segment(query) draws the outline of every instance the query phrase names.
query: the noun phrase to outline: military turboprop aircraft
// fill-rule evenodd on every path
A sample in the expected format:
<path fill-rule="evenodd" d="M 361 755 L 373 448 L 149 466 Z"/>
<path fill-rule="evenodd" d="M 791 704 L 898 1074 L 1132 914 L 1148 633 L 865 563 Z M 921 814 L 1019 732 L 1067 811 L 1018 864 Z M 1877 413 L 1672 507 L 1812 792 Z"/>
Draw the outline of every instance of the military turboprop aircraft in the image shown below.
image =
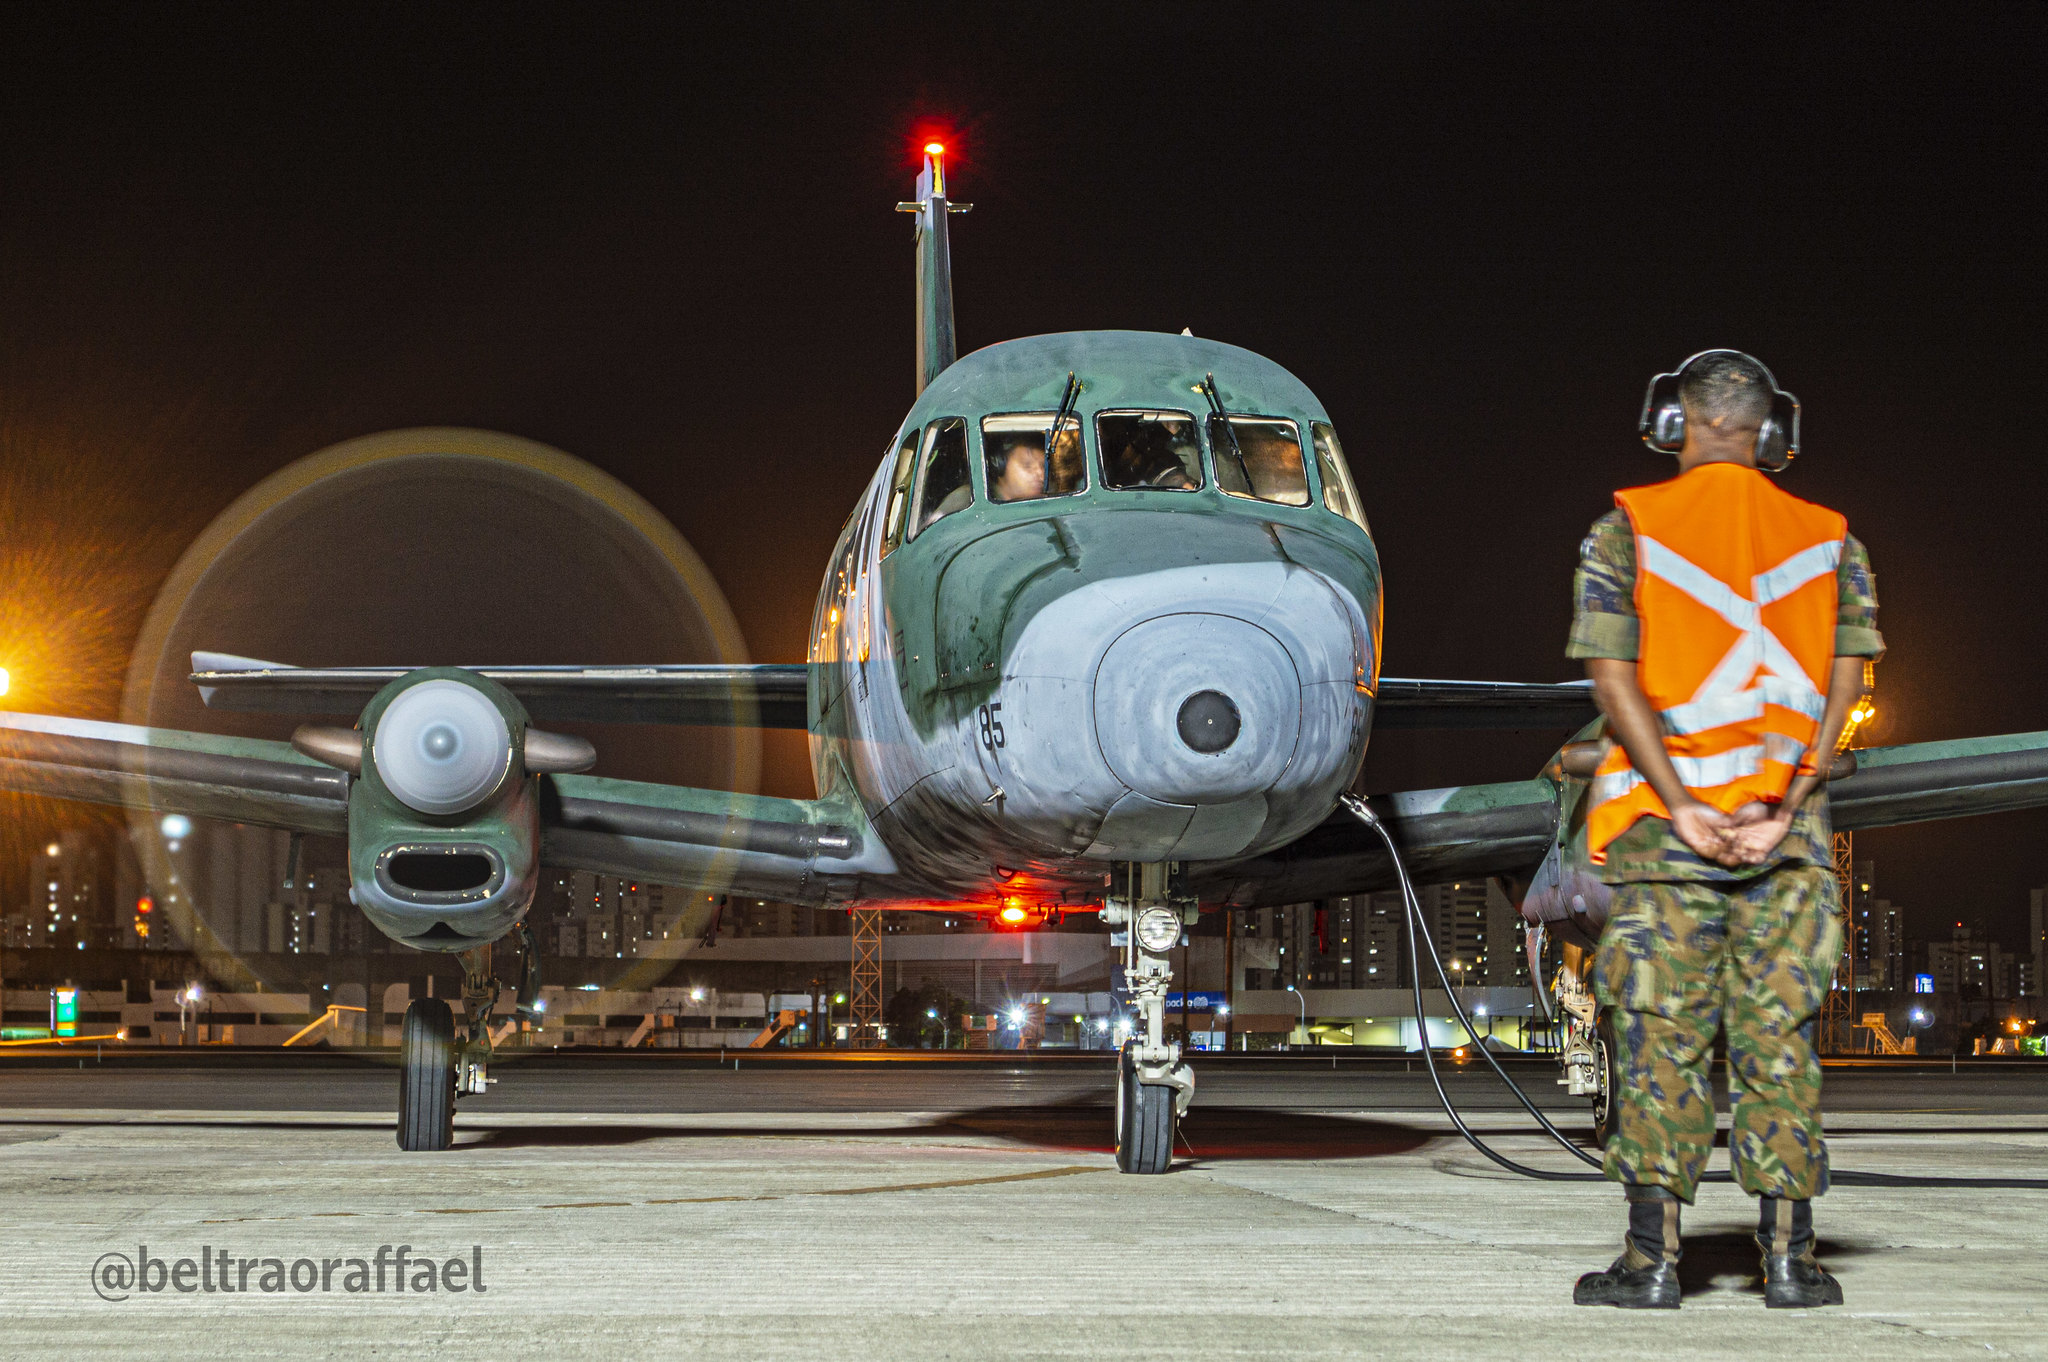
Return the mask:
<path fill-rule="evenodd" d="M 1308 388 L 1268 358 L 1208 338 L 1116 331 L 1031 336 L 955 358 L 948 218 L 942 149 L 927 147 L 915 201 L 919 389 L 827 563 L 804 664 L 758 666 L 305 668 L 197 653 L 193 678 L 212 707 L 355 716 L 353 727 L 302 726 L 287 744 L 25 714 L 0 714 L 0 788 L 347 837 L 353 902 L 394 941 L 462 956 L 466 973 L 463 1037 L 445 1000 L 415 999 L 404 1019 L 398 1140 L 406 1150 L 447 1148 L 457 1094 L 482 1093 L 500 984 L 490 977 L 490 944 L 512 933 L 527 954 L 515 1008 L 534 1000 L 533 941 L 522 925 L 543 863 L 819 905 L 1092 911 L 1123 935 L 1126 980 L 1143 1025 L 1118 1057 L 1117 1161 L 1128 1172 L 1164 1172 L 1194 1076 L 1163 1028 L 1169 954 L 1196 913 L 1365 892 L 1395 883 L 1390 856 L 1338 802 L 1357 778 L 1372 726 L 1576 727 L 1595 717 L 1587 687 L 1382 678 L 1381 572 L 1369 525 L 1330 417 Z M 1372 801 L 1417 880 L 1499 875 L 1528 886 L 1524 911 L 1585 943 L 1599 931 L 1600 902 L 1584 876 L 1584 763 L 1569 748 L 1532 780 L 1391 794 Z M 809 730 L 817 798 L 793 800 L 590 776 L 595 749 L 533 725 L 559 719 L 662 724 L 753 724 Z M 1870 750 L 1832 793 L 1836 826 L 1850 828 L 2048 804 L 2048 733 Z"/>

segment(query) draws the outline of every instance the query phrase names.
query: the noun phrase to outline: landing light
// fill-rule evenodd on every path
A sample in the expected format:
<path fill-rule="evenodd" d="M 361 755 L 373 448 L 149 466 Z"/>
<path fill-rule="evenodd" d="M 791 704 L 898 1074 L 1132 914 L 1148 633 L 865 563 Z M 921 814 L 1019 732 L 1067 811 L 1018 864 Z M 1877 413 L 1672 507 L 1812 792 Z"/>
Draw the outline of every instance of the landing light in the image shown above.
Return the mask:
<path fill-rule="evenodd" d="M 1155 907 L 1146 910 L 1138 917 L 1137 928 L 1140 943 L 1146 950 L 1156 953 L 1164 953 L 1179 942 L 1182 925 L 1179 913 L 1171 909 Z"/>
<path fill-rule="evenodd" d="M 927 155 L 936 156 L 943 155 L 945 149 L 942 143 L 935 142 L 929 142 L 924 146 L 924 151 Z"/>

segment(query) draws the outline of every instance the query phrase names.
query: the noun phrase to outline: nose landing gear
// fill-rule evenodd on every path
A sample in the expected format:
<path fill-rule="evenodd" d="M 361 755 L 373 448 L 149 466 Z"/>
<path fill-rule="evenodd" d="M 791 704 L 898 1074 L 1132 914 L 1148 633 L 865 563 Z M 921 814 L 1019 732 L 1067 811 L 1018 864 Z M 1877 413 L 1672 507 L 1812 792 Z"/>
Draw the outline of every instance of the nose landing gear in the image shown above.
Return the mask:
<path fill-rule="evenodd" d="M 465 1025 L 463 1037 L 458 1041 L 453 1013 L 446 1001 L 434 998 L 414 999 L 408 1007 L 401 1032 L 401 1077 L 397 1142 L 407 1152 L 441 1151 L 452 1147 L 454 1106 L 458 1095 L 483 1095 L 494 1080 L 487 1075 L 493 1048 L 491 1020 L 504 986 L 491 974 L 491 947 L 487 945 L 463 952 Z M 538 1016 L 538 950 L 530 928 L 522 923 L 515 932 L 522 959 L 515 1011 L 522 1019 Z"/>
<path fill-rule="evenodd" d="M 1100 915 L 1105 926 L 1124 926 L 1124 975 L 1138 1018 L 1138 1031 L 1119 1051 L 1115 1128 L 1117 1166 L 1122 1172 L 1156 1174 L 1169 1168 L 1179 1119 L 1189 1109 L 1194 1088 L 1194 1074 L 1182 1058 L 1180 1045 L 1165 1039 L 1165 1003 L 1172 972 L 1165 953 L 1180 942 L 1185 917 L 1192 907 L 1171 895 L 1168 863 L 1126 866 L 1123 897 L 1109 896 Z"/>

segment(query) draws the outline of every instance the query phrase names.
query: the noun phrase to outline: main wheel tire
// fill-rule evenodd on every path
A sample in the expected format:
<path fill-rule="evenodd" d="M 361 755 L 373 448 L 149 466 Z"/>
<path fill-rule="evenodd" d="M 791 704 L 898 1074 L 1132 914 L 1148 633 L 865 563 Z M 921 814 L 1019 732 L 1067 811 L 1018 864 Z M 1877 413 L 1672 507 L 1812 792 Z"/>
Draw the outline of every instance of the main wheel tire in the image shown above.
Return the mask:
<path fill-rule="evenodd" d="M 1619 1077 L 1617 1051 L 1612 1039 L 1612 1017 L 1604 1008 L 1599 1014 L 1594 1033 L 1594 1055 L 1601 1086 L 1593 1099 L 1593 1123 L 1595 1143 L 1604 1148 L 1617 1129 L 1619 1121 Z"/>
<path fill-rule="evenodd" d="M 1120 1172 L 1158 1175 L 1167 1171 L 1170 1164 L 1177 1123 L 1177 1090 L 1169 1086 L 1141 1083 L 1132 1049 L 1127 1046 L 1120 1054 L 1116 1117 L 1116 1161 Z"/>
<path fill-rule="evenodd" d="M 397 1136 L 399 1146 L 406 1151 L 440 1151 L 452 1147 L 455 1094 L 456 1051 L 452 1011 L 444 999 L 414 999 L 405 1014 L 401 1036 L 401 1079 Z"/>

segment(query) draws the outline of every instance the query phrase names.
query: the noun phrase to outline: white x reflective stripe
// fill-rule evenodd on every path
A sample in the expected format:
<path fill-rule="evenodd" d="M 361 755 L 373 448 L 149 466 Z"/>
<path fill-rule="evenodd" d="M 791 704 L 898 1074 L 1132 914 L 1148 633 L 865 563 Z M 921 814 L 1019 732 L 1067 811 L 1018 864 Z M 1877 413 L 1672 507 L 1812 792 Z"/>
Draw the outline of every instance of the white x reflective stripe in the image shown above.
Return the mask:
<path fill-rule="evenodd" d="M 1666 724 L 1673 733 L 1691 733 L 1760 717 L 1765 703 L 1791 708 L 1819 722 L 1825 703 L 1799 662 L 1761 621 L 1760 607 L 1785 596 L 1838 566 L 1841 541 L 1827 541 L 1807 547 L 1751 580 L 1755 601 L 1742 599 L 1732 588 L 1667 546 L 1646 535 L 1639 538 L 1639 568 L 1658 577 L 1717 614 L 1742 633 L 1687 703 L 1663 711 Z M 1760 686 L 1750 684 L 1760 670 L 1767 673 Z"/>

